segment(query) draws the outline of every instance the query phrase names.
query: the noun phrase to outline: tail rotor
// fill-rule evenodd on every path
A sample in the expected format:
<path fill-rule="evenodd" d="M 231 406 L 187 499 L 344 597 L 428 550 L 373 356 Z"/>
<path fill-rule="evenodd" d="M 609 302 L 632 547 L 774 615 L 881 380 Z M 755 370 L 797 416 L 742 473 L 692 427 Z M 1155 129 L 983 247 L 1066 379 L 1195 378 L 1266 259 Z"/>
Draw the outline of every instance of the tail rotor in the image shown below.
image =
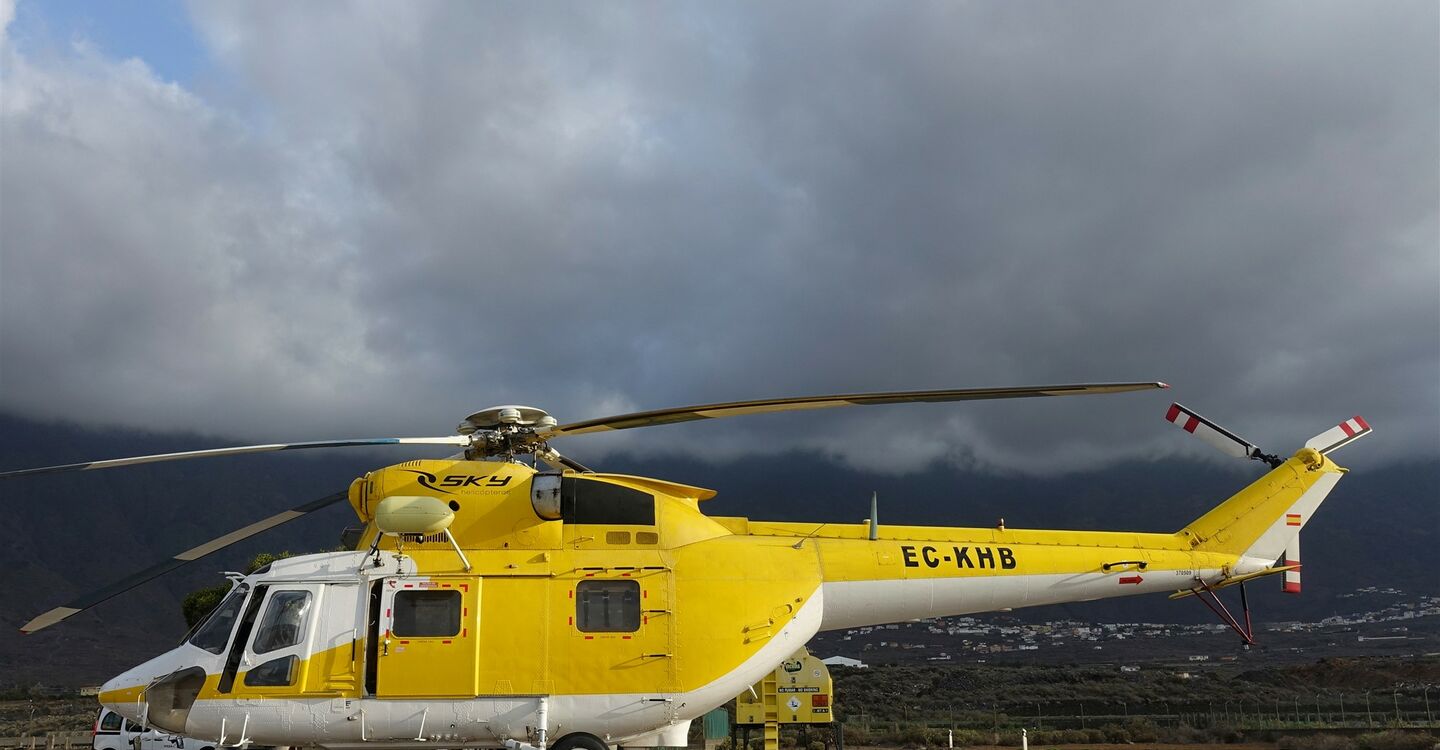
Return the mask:
<path fill-rule="evenodd" d="M 1170 406 L 1166 416 L 1167 420 L 1227 455 L 1237 458 L 1259 460 L 1264 462 L 1272 468 L 1277 467 L 1283 462 L 1277 455 L 1265 453 L 1257 446 L 1238 436 L 1177 402 Z"/>

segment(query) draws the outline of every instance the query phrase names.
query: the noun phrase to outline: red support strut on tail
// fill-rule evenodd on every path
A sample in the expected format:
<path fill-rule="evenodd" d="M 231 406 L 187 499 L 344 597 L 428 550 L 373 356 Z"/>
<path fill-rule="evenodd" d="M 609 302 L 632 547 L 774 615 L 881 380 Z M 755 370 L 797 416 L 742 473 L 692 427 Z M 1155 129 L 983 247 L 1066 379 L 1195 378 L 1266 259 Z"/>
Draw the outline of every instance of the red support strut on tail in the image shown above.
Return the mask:
<path fill-rule="evenodd" d="M 1240 636 L 1246 645 L 1253 645 L 1257 642 L 1254 637 L 1249 605 L 1243 582 L 1239 584 L 1244 621 L 1243 627 L 1220 599 L 1216 590 L 1204 581 L 1200 581 L 1200 588 L 1194 592 L 1196 597 L 1229 627 Z"/>

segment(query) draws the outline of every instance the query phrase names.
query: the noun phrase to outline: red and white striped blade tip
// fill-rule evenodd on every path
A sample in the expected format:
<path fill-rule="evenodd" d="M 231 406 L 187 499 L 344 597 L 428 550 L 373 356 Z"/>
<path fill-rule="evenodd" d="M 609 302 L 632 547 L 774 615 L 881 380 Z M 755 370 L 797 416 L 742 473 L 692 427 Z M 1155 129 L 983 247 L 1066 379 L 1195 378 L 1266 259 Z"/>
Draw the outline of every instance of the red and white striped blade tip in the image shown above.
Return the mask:
<path fill-rule="evenodd" d="M 1253 454 L 1254 446 L 1223 429 L 1196 413 L 1177 403 L 1172 403 L 1166 415 L 1166 419 L 1186 431 L 1194 435 L 1227 455 L 1238 458 L 1247 458 Z"/>
<path fill-rule="evenodd" d="M 1357 415 L 1333 428 L 1313 437 L 1305 443 L 1305 447 L 1314 449 L 1322 454 L 1326 454 L 1369 434 L 1373 430 L 1363 417 Z"/>

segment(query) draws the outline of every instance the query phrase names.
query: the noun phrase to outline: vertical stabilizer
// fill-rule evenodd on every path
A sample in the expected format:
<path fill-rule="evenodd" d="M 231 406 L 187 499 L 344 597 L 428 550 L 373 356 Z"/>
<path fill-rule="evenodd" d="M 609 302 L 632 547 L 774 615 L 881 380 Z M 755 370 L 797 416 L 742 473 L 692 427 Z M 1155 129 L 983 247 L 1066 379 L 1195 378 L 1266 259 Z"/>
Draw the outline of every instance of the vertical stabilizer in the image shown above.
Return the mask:
<path fill-rule="evenodd" d="M 1306 448 L 1180 531 L 1195 550 L 1239 555 L 1271 562 L 1278 560 L 1298 533 L 1310 519 L 1346 471 L 1313 449 Z"/>

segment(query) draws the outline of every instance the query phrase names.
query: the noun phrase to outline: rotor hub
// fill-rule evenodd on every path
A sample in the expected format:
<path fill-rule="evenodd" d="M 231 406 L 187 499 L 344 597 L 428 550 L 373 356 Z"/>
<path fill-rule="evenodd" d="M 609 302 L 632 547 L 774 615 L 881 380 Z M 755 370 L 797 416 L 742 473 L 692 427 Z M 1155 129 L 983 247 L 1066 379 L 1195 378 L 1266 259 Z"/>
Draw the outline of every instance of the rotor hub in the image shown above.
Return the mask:
<path fill-rule="evenodd" d="M 529 427 L 543 432 L 557 425 L 557 421 L 542 409 L 519 405 L 502 405 L 492 407 L 475 412 L 465 418 L 456 429 L 461 434 L 472 434 L 478 431 L 501 429 L 505 427 Z"/>
<path fill-rule="evenodd" d="M 500 405 L 481 410 L 466 417 L 457 428 L 459 434 L 470 436 L 472 443 L 467 453 L 477 456 L 503 456 L 513 459 L 515 455 L 531 454 L 546 447 L 544 434 L 556 426 L 558 421 L 542 409 L 519 405 Z"/>

